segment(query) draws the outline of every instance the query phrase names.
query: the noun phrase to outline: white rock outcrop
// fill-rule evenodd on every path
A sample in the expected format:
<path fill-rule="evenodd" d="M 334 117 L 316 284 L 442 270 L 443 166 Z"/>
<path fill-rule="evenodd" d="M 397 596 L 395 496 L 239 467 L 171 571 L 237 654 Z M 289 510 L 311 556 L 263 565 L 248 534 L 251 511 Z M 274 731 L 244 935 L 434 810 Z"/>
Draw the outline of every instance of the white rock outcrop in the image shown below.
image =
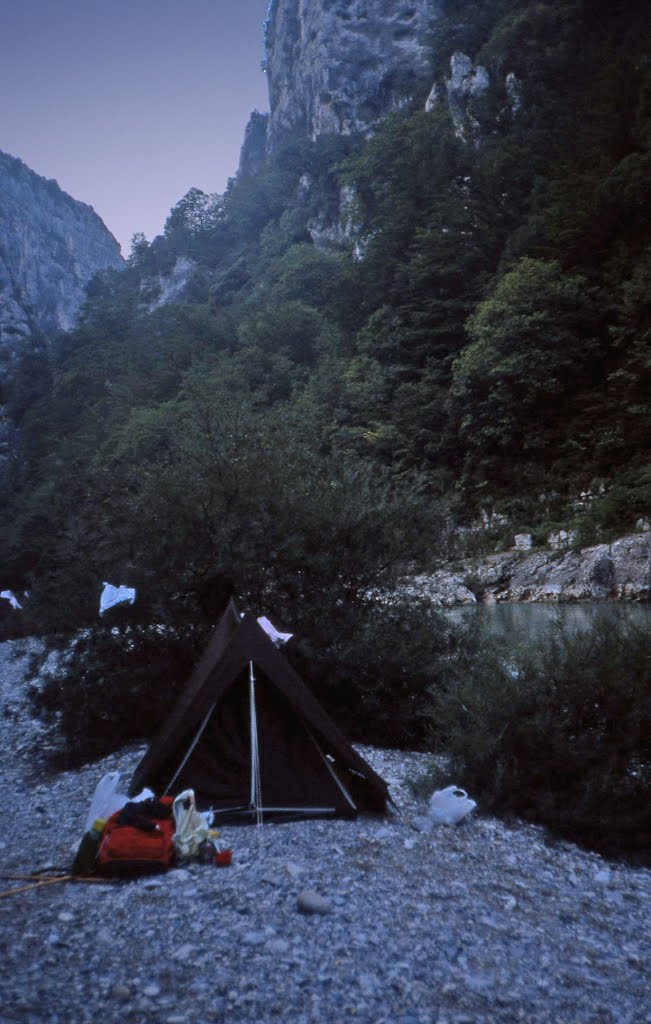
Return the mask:
<path fill-rule="evenodd" d="M 565 603 L 601 600 L 617 600 L 643 602 L 651 600 L 651 531 L 623 537 L 610 544 L 601 544 L 579 550 L 517 550 L 491 555 L 480 561 L 468 561 L 456 571 L 441 571 L 429 577 L 420 577 L 411 584 L 415 593 L 428 596 L 436 605 L 447 607 L 476 603 L 528 602 L 535 603 Z"/>

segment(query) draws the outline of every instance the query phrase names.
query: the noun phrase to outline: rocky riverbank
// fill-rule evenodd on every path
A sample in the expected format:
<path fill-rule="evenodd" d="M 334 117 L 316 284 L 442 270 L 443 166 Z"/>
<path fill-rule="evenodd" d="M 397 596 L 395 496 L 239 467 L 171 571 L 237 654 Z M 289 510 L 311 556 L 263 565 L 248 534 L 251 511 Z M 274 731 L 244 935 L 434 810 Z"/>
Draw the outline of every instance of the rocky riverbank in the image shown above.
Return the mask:
<path fill-rule="evenodd" d="M 125 1024 L 198 1024 L 202 1022 L 312 1024 L 353 1020 L 366 1024 L 649 1024 L 648 979 L 651 872 L 607 861 L 565 843 L 551 843 L 541 829 L 518 823 L 508 825 L 476 812 L 460 826 L 423 832 L 416 827 L 426 805 L 412 796 L 407 782 L 427 765 L 422 755 L 365 748 L 362 752 L 388 780 L 403 816 L 386 819 L 362 818 L 354 822 L 303 822 L 264 827 L 224 828 L 223 841 L 234 849 L 233 867 L 191 866 L 157 877 L 119 884 L 59 884 L 0 899 L 0 1021 L 4 1024 Z M 51 775 L 40 751 L 48 736 L 29 719 L 23 698 L 25 661 L 16 642 L 0 646 L 0 771 L 5 821 L 0 840 L 3 876 L 70 864 L 96 782 L 108 769 L 131 773 L 142 751 L 130 749 L 75 771 Z M 322 913 L 304 914 L 306 889 L 322 897 Z M 22 883 L 3 880 L 3 893 Z"/>
<path fill-rule="evenodd" d="M 420 576 L 410 584 L 415 591 L 428 596 L 437 606 L 448 607 L 479 603 L 524 602 L 568 603 L 572 602 L 612 600 L 643 602 L 651 600 L 651 531 L 622 538 L 610 544 L 602 544 L 575 551 L 549 548 L 528 550 L 517 549 L 488 556 L 480 560 L 470 559 L 429 576 Z"/>

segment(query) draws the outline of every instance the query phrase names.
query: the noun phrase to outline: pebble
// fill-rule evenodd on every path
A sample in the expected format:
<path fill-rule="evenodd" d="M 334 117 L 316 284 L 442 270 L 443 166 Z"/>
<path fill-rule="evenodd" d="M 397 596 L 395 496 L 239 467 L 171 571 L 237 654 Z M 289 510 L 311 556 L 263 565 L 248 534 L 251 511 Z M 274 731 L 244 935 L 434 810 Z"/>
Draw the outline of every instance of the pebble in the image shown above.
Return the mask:
<path fill-rule="evenodd" d="M 331 913 L 333 908 L 330 901 L 311 890 L 302 890 L 299 894 L 297 900 L 297 908 L 302 914 L 311 915 L 325 915 Z"/>
<path fill-rule="evenodd" d="M 128 1000 L 131 996 L 131 988 L 123 984 L 117 983 L 112 987 L 111 994 L 115 999 L 122 1000 Z"/>
<path fill-rule="evenodd" d="M 185 943 L 174 951 L 171 956 L 171 959 L 178 961 L 186 961 L 196 952 L 196 948 L 193 944 Z"/>
<path fill-rule="evenodd" d="M 305 866 L 289 861 L 285 864 L 285 871 L 291 878 L 295 880 L 299 878 L 306 872 Z"/>
<path fill-rule="evenodd" d="M 160 889 L 165 883 L 167 880 L 160 876 L 154 876 L 156 877 L 143 878 L 141 883 L 142 889 L 146 891 Z"/>
<path fill-rule="evenodd" d="M 174 868 L 167 872 L 166 879 L 169 882 L 186 882 L 192 880 L 192 875 L 189 870 L 182 868 Z"/>
<path fill-rule="evenodd" d="M 267 948 L 270 953 L 277 956 L 281 956 L 287 953 L 291 948 L 290 944 L 287 940 L 280 938 L 273 938 L 267 942 Z"/>

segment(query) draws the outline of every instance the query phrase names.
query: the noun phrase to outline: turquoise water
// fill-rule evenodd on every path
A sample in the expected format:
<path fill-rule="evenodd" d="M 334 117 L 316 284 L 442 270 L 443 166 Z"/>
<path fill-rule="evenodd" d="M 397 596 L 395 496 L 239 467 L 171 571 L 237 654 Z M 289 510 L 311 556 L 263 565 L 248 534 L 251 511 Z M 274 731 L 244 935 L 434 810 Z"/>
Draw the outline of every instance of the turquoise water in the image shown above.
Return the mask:
<path fill-rule="evenodd" d="M 604 603 L 590 604 L 507 604 L 467 606 L 447 612 L 453 620 L 482 623 L 498 636 L 523 635 L 537 636 L 560 625 L 568 630 L 582 630 L 596 624 L 606 629 L 617 620 L 623 619 L 649 631 L 651 637 L 651 604 Z"/>

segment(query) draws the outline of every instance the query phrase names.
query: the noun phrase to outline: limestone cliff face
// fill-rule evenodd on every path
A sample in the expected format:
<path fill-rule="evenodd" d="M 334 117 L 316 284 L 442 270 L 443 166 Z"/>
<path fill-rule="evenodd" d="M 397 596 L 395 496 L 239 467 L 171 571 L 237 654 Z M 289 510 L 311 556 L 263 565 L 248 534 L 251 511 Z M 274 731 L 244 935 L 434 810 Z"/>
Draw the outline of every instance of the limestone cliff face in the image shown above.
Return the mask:
<path fill-rule="evenodd" d="M 266 28 L 266 44 L 270 102 L 269 143 L 272 149 L 276 141 L 289 131 L 314 139 L 322 134 L 368 132 L 383 116 L 415 100 L 425 101 L 433 83 L 427 39 L 440 7 L 439 0 L 276 0 L 271 1 Z"/>
<path fill-rule="evenodd" d="M 449 73 L 433 70 L 437 27 L 443 5 L 442 0 L 271 0 L 265 30 L 266 65 L 271 114 L 254 113 L 248 125 L 241 153 L 239 175 L 256 175 L 267 155 L 275 151 L 284 138 L 317 140 L 320 136 L 359 134 L 370 137 L 385 117 L 396 110 L 431 110 L 439 104 L 448 107 L 458 137 L 470 145 L 480 145 L 482 133 L 476 107 L 491 85 L 491 72 L 481 65 L 474 65 L 468 54 L 452 50 L 447 57 Z M 350 221 L 350 196 L 326 197 L 312 194 L 312 204 L 319 210 L 307 227 L 316 247 L 335 248 L 351 244 L 361 252 L 364 246 Z M 506 90 L 512 112 L 520 105 L 520 84 L 513 74 L 507 76 Z M 302 191 L 310 191 L 311 183 L 306 176 Z"/>
<path fill-rule="evenodd" d="M 72 328 L 88 282 L 97 271 L 110 267 L 120 268 L 123 263 L 117 242 L 91 207 L 73 199 L 61 190 L 57 184 L 34 173 L 20 160 L 0 152 L 0 352 L 6 358 L 24 338 L 37 331 L 47 335 Z"/>
<path fill-rule="evenodd" d="M 8 402 L 15 379 L 15 360 L 27 339 L 37 334 L 49 337 L 58 331 L 72 329 L 89 280 L 96 272 L 110 267 L 119 268 L 123 265 L 118 243 L 91 207 L 73 199 L 61 190 L 55 181 L 48 180 L 34 173 L 20 160 L 0 152 L 0 468 L 16 450 L 18 441 Z"/>

